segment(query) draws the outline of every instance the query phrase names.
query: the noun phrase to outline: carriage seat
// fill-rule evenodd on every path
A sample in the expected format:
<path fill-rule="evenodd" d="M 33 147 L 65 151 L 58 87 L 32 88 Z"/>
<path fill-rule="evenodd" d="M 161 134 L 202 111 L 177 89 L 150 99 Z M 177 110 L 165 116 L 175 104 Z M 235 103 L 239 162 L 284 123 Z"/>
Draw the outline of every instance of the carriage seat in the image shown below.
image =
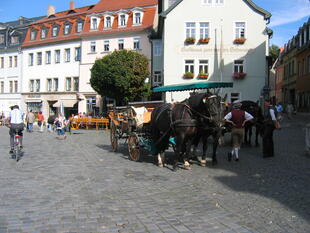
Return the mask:
<path fill-rule="evenodd" d="M 148 111 L 147 108 L 143 107 L 137 107 L 139 108 L 132 107 L 132 108 L 135 113 L 135 117 L 134 117 L 136 121 L 136 124 L 138 128 L 142 127 L 144 123 L 146 123 L 150 122 L 151 118 L 151 112 Z"/>

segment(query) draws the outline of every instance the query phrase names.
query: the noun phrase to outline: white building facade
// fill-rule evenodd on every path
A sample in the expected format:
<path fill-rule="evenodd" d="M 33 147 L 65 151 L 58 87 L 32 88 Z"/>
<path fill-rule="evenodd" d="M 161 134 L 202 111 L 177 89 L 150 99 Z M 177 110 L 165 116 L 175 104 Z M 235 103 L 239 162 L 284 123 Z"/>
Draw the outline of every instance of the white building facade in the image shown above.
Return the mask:
<path fill-rule="evenodd" d="M 157 70 L 162 72 L 163 80 L 163 85 L 197 82 L 233 82 L 233 88 L 222 90 L 221 95 L 228 94 L 228 101 L 231 102 L 237 99 L 255 101 L 259 99 L 262 90 L 264 86 L 267 73 L 267 64 L 266 57 L 269 53 L 268 49 L 269 37 L 266 26 L 271 16 L 271 14 L 255 5 L 252 1 L 234 0 L 165 0 L 161 2 L 162 13 L 160 13 L 159 26 L 159 39 L 153 40 L 153 52 L 157 41 L 157 46 L 161 44 L 161 56 L 153 56 L 153 63 L 157 66 L 153 71 Z M 170 102 L 183 100 L 189 96 L 189 92 L 178 92 L 166 95 L 166 101 Z"/>

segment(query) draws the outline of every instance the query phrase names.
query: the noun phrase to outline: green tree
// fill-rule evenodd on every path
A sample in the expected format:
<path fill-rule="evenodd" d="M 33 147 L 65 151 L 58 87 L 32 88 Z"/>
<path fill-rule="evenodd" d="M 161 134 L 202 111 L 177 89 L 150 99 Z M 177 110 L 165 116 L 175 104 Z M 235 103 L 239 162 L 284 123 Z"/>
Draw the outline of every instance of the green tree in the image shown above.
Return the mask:
<path fill-rule="evenodd" d="M 129 101 L 136 101 L 141 100 L 142 97 L 146 97 L 150 95 L 150 85 L 145 83 L 145 79 L 149 76 L 149 65 L 147 57 L 135 51 L 123 50 L 115 51 L 109 55 L 95 61 L 95 63 L 91 69 L 91 76 L 90 83 L 93 89 L 102 96 L 106 96 L 115 99 L 118 105 L 126 103 Z"/>
<path fill-rule="evenodd" d="M 269 48 L 269 56 L 271 56 L 272 60 L 272 64 L 275 62 L 279 55 L 280 49 L 277 45 L 271 45 Z"/>

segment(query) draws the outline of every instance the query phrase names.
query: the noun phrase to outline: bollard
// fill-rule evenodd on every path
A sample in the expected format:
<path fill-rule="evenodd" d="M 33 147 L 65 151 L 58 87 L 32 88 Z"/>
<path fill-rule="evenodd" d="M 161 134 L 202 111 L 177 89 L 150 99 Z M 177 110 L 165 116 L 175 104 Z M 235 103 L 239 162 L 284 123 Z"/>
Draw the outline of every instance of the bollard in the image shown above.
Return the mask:
<path fill-rule="evenodd" d="M 310 123 L 306 125 L 305 140 L 305 142 L 306 148 L 305 148 L 308 155 L 310 155 Z"/>

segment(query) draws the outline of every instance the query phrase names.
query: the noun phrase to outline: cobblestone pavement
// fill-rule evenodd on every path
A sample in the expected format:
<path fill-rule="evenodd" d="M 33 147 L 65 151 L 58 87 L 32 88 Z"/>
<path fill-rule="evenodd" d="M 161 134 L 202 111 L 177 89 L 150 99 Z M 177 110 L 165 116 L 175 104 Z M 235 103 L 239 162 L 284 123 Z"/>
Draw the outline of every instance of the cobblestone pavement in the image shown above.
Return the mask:
<path fill-rule="evenodd" d="M 242 147 L 239 162 L 228 162 L 226 155 L 230 146 L 220 147 L 218 154 L 219 164 L 215 167 L 201 167 L 195 164 L 190 171 L 180 169 L 176 172 L 153 165 L 151 156 L 144 156 L 142 163 L 128 160 L 127 145 L 121 145 L 120 152 L 116 153 L 111 152 L 108 132 L 82 131 L 68 136 L 66 140 L 55 140 L 55 134 L 47 133 L 25 133 L 24 142 L 24 155 L 18 163 L 8 157 L 8 128 L 0 127 L 0 232 L 122 232 L 163 232 L 167 233 L 178 232 L 226 232 L 310 232 L 310 157 L 304 153 L 304 126 L 310 115 L 297 115 L 293 121 L 284 121 L 282 130 L 275 133 L 275 146 L 276 154 L 274 158 L 262 159 L 260 148 Z"/>

